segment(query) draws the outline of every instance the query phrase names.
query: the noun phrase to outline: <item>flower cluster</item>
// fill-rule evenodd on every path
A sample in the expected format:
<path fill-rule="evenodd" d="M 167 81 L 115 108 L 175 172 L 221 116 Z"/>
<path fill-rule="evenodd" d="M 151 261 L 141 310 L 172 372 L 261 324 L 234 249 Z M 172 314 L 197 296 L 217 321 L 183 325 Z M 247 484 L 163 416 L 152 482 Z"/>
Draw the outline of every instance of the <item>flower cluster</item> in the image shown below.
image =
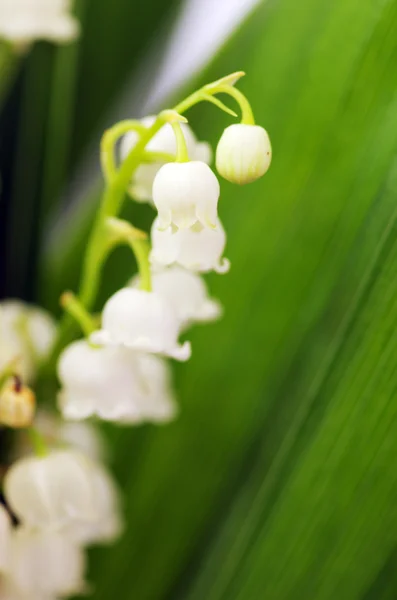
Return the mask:
<path fill-rule="evenodd" d="M 229 181 L 241 184 L 254 181 L 265 173 L 271 162 L 271 145 L 266 131 L 255 124 L 248 100 L 234 86 L 243 73 L 236 73 L 203 87 L 174 109 L 137 121 L 126 121 L 105 132 L 100 152 L 107 187 L 87 247 L 79 296 L 66 291 L 60 301 L 67 315 L 58 329 L 43 311 L 13 302 L 4 303 L 0 317 L 1 340 L 0 349 L 0 423 L 17 429 L 30 427 L 35 411 L 34 387 L 36 375 L 42 381 L 55 365 L 60 386 L 57 402 L 61 418 L 39 411 L 31 431 L 35 453 L 29 453 L 26 442 L 18 444 L 11 454 L 14 462 L 6 471 L 3 483 L 6 507 L 0 511 L 0 598 L 24 598 L 28 589 L 31 597 L 50 599 L 84 591 L 84 546 L 94 543 L 111 541 L 122 531 L 117 489 L 104 464 L 104 452 L 95 432 L 85 420 L 94 418 L 124 425 L 169 422 L 178 413 L 172 385 L 169 359 L 187 361 L 191 355 L 191 344 L 179 338 L 194 324 L 214 321 L 222 315 L 222 305 L 210 295 L 202 275 L 211 271 L 226 273 L 231 265 L 224 255 L 227 235 L 218 215 L 220 184 L 210 165 L 211 151 L 207 142 L 199 142 L 181 113 L 198 102 L 206 100 L 229 113 L 235 114 L 216 97 L 221 92 L 236 99 L 242 109 L 242 123 L 226 128 L 215 151 L 217 171 Z M 102 266 L 110 251 L 119 244 L 127 244 L 134 253 L 139 272 L 108 299 L 100 316 L 92 314 Z M 119 217 L 126 190 L 138 201 L 150 203 L 156 211 L 150 237 Z M 68 343 L 74 321 L 82 328 L 84 338 Z M 120 165 L 116 165 L 115 148 L 120 139 Z M 11 514 L 19 525 L 12 525 Z"/>
<path fill-rule="evenodd" d="M 68 422 L 51 412 L 40 410 L 36 415 L 33 387 L 40 365 L 46 360 L 56 333 L 56 325 L 52 318 L 43 310 L 14 301 L 5 301 L 0 306 L 0 368 L 1 376 L 0 399 L 0 423 L 19 430 L 8 457 L 13 466 L 6 469 L 2 484 L 5 504 L 0 504 L 0 598 L 5 600 L 50 599 L 76 594 L 85 591 L 85 546 L 95 543 L 110 542 L 118 536 L 122 529 L 117 489 L 108 470 L 102 463 L 105 458 L 104 441 L 92 424 Z M 27 436 L 27 430 L 35 415 L 35 428 Z M 32 444 L 36 452 L 32 456 Z"/>

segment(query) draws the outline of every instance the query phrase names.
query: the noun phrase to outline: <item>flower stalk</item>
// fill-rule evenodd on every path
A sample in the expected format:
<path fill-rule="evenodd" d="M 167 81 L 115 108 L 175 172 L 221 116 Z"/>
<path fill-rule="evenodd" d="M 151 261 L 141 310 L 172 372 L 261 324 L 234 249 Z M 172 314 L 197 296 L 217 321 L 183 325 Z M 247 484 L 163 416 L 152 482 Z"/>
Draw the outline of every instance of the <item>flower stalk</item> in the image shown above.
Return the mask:
<path fill-rule="evenodd" d="M 252 110 L 246 97 L 232 86 L 245 74 L 240 71 L 204 86 L 190 95 L 171 110 L 161 112 L 150 127 L 143 127 L 139 121 L 133 120 L 122 121 L 105 132 L 101 145 L 101 161 L 105 175 L 106 185 L 102 200 L 87 246 L 84 262 L 78 299 L 88 311 L 93 309 L 99 288 L 101 271 L 109 253 L 113 248 L 107 242 L 106 231 L 106 222 L 109 217 L 117 217 L 120 213 L 129 183 L 135 171 L 147 156 L 147 145 L 167 122 L 174 121 L 169 115 L 178 115 L 180 121 L 184 113 L 200 102 L 209 101 L 219 106 L 220 101 L 214 98 L 217 94 L 225 93 L 233 97 L 242 109 L 242 122 L 252 124 L 254 120 Z M 50 373 L 60 353 L 73 335 L 73 320 L 66 314 L 59 325 L 57 338 L 47 364 L 43 369 L 43 373 Z M 137 131 L 139 140 L 118 169 L 115 165 L 115 146 L 120 137 L 129 131 Z M 134 251 L 138 251 L 140 269 L 145 273 L 143 286 L 150 287 L 148 276 L 149 268 L 148 249 L 136 244 Z M 179 132 L 177 133 L 181 158 L 185 159 L 186 155 Z"/>

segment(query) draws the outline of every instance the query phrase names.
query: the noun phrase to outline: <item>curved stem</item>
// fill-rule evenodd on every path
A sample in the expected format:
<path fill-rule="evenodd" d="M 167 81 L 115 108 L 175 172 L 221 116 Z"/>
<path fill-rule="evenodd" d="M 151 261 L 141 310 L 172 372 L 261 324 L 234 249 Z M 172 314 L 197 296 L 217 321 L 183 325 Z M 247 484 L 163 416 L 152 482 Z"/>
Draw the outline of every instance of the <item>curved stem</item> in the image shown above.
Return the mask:
<path fill-rule="evenodd" d="M 236 88 L 229 86 L 219 86 L 216 93 L 224 93 L 229 95 L 235 99 L 239 105 L 241 109 L 242 113 L 242 119 L 241 121 L 243 124 L 254 125 L 255 121 L 252 109 L 248 100 L 242 92 Z"/>
<path fill-rule="evenodd" d="M 135 131 L 140 135 L 147 129 L 137 120 L 125 120 L 118 123 L 113 127 L 105 132 L 101 141 L 101 164 L 105 179 L 109 180 L 116 175 L 116 163 L 114 153 L 115 144 L 121 136 L 131 131 Z"/>
<path fill-rule="evenodd" d="M 137 261 L 140 278 L 140 289 L 148 292 L 152 291 L 151 273 L 150 266 L 149 258 L 150 246 L 147 240 L 131 240 L 129 243 L 135 255 Z"/>
<path fill-rule="evenodd" d="M 138 121 L 132 120 L 122 121 L 106 132 L 103 138 L 101 148 L 102 161 L 107 180 L 102 202 L 99 210 L 88 242 L 83 264 L 81 282 L 78 298 L 87 311 L 91 311 L 98 293 L 102 268 L 111 248 L 107 242 L 106 225 L 108 217 L 115 217 L 119 215 L 130 180 L 145 155 L 145 149 L 148 143 L 166 122 L 164 115 L 160 114 L 151 126 L 146 128 Z M 242 108 L 243 116 L 243 122 L 254 123 L 252 111 L 248 101 L 242 93 L 228 85 L 224 85 L 225 77 L 223 79 L 203 87 L 193 93 L 174 107 L 173 111 L 181 115 L 193 106 L 205 100 L 208 93 L 213 94 L 224 92 L 234 97 Z M 64 346 L 72 338 L 74 320 L 66 313 L 59 324 L 58 335 L 47 364 L 43 368 L 43 373 L 49 373 Z M 119 137 L 130 130 L 135 130 L 140 134 L 140 138 L 120 167 L 117 172 L 114 160 L 114 145 Z M 150 274 L 148 258 L 148 249 L 140 240 L 133 249 L 136 253 L 137 260 L 140 265 L 143 289 L 150 289 Z"/>
<path fill-rule="evenodd" d="M 142 162 L 148 163 L 159 162 L 175 162 L 175 155 L 166 152 L 144 151 L 142 154 Z"/>
<path fill-rule="evenodd" d="M 181 125 L 179 121 L 173 121 L 170 123 L 174 132 L 176 140 L 177 151 L 175 161 L 181 163 L 189 161 L 188 150 L 186 141 Z"/>
<path fill-rule="evenodd" d="M 48 453 L 48 448 L 44 438 L 40 432 L 34 427 L 30 427 L 27 431 L 36 456 L 40 458 L 44 458 Z"/>
<path fill-rule="evenodd" d="M 80 326 L 82 330 L 86 337 L 89 337 L 92 332 L 96 329 L 96 326 L 94 320 L 90 314 L 72 292 L 65 292 L 61 298 L 61 305 L 68 314 L 75 319 L 75 320 Z"/>

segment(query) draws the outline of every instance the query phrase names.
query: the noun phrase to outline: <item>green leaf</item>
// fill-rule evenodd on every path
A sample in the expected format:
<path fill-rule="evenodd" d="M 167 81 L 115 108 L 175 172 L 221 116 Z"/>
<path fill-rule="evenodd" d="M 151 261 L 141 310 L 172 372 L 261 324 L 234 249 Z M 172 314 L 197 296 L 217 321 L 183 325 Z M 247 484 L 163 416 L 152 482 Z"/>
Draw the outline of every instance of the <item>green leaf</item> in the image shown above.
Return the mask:
<path fill-rule="evenodd" d="M 396 389 L 397 264 L 395 191 L 397 187 L 397 103 L 395 69 L 397 54 L 397 0 L 335 0 L 331 2 L 283 0 L 262 4 L 206 73 L 205 82 L 242 67 L 248 74 L 240 86 L 252 102 L 257 121 L 269 130 L 274 150 L 274 163 L 265 179 L 240 189 L 223 182 L 220 210 L 228 235 L 232 271 L 227 276 L 210 278 L 212 292 L 220 297 L 226 308 L 223 322 L 192 331 L 193 356 L 190 362 L 175 369 L 182 414 L 176 423 L 163 429 L 151 427 L 134 430 L 110 429 L 109 436 L 117 456 L 116 472 L 124 493 L 128 532 L 115 548 L 96 551 L 93 572 L 97 599 L 132 597 L 148 600 L 171 598 L 194 600 L 254 600 L 265 597 L 274 600 L 354 598 L 395 598 L 397 583 L 393 570 L 397 529 L 395 458 L 397 450 Z M 215 143 L 228 119 L 204 105 L 193 114 L 198 135 Z"/>

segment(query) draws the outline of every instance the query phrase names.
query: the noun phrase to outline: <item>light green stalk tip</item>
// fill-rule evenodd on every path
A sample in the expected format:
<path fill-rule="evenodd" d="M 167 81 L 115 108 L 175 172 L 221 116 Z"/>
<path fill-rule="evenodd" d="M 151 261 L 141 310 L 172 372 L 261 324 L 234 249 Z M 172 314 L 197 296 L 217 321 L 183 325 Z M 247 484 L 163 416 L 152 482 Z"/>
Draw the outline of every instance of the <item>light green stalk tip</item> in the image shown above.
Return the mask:
<path fill-rule="evenodd" d="M 71 291 L 65 291 L 60 298 L 60 304 L 68 314 L 74 318 L 81 328 L 86 337 L 89 337 L 92 332 L 96 330 L 95 322 L 93 318 L 80 301 Z"/>

